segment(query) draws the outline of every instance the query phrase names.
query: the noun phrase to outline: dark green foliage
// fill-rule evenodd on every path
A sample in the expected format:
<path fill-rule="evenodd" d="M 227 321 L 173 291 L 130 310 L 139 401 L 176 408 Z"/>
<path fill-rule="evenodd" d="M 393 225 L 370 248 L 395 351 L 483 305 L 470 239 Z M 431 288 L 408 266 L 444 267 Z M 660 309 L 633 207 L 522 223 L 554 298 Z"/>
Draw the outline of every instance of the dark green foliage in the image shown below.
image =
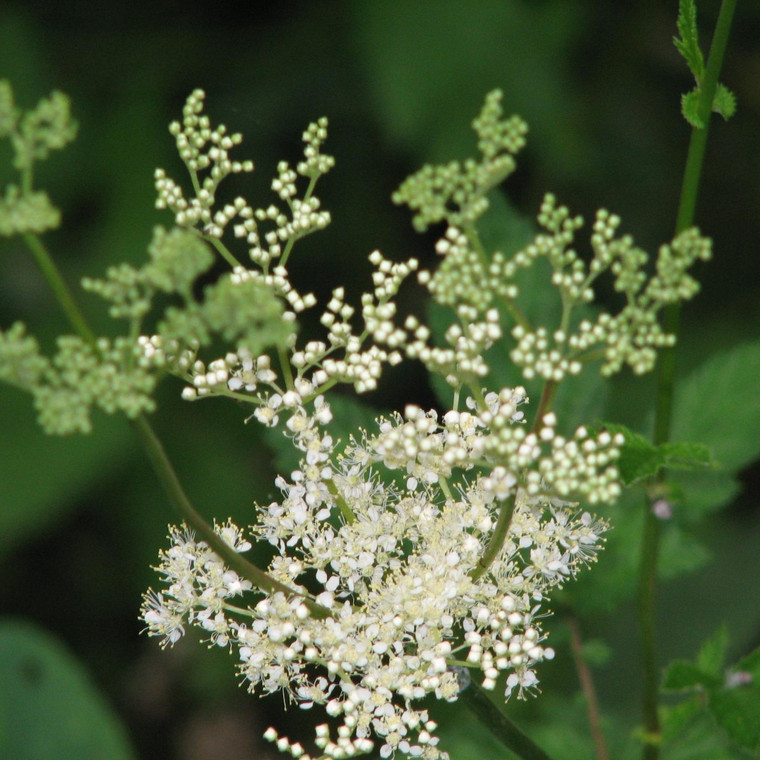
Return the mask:
<path fill-rule="evenodd" d="M 663 690 L 681 693 L 687 697 L 678 708 L 666 713 L 664 727 L 666 736 L 676 735 L 702 711 L 707 711 L 727 741 L 755 757 L 760 747 L 760 718 L 757 713 L 760 702 L 760 650 L 756 650 L 729 667 L 725 666 L 729 635 L 722 626 L 714 635 L 703 644 L 694 662 L 676 661 L 669 665 L 663 678 Z"/>
<path fill-rule="evenodd" d="M 0 623 L 0 681 L 4 685 L 0 692 L 0 756 L 21 760 L 45 760 L 52 757 L 61 760 L 107 760 L 131 760 L 136 757 L 123 728 L 81 664 L 59 641 L 37 626 L 11 618 L 1 618 Z"/>

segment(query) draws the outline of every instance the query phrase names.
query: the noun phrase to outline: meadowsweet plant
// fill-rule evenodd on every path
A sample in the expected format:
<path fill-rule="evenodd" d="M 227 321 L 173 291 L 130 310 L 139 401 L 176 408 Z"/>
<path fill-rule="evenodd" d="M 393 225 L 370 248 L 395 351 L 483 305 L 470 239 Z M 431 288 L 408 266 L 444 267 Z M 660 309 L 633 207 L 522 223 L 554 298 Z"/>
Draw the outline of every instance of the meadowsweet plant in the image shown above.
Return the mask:
<path fill-rule="evenodd" d="M 454 701 L 460 690 L 456 665 L 480 671 L 483 686 L 493 690 L 501 673 L 507 673 L 506 693 L 523 696 L 537 685 L 536 665 L 553 654 L 540 631 L 546 596 L 594 558 L 607 525 L 571 498 L 590 504 L 613 501 L 621 489 L 615 463 L 624 437 L 580 428 L 567 437 L 557 434 L 557 417 L 547 409 L 528 427 L 523 409 L 529 404 L 524 387 L 485 389 L 489 368 L 483 353 L 502 336 L 499 298 L 513 309 L 520 292 L 507 275 L 517 268 L 500 253 L 490 274 L 478 269 L 474 223 L 487 206 L 486 194 L 514 167 L 513 155 L 523 145 L 526 126 L 518 119 L 503 120 L 499 92 L 492 92 L 475 124 L 483 159 L 460 166 L 426 169 L 403 184 L 396 197 L 417 209 L 417 226 L 446 218 L 451 225 L 437 247 L 447 263 L 443 271 L 418 276 L 438 301 L 452 306 L 456 320 L 446 332 L 447 347 L 432 346 L 430 330 L 414 316 L 397 326 L 394 296 L 418 262 L 393 263 L 374 251 L 373 291 L 362 295 L 359 330 L 351 323 L 355 313 L 338 287 L 320 317 L 326 339 L 299 344 L 297 314 L 316 303 L 312 294 L 301 295 L 290 285 L 286 261 L 295 239 L 329 221 L 313 191 L 316 180 L 332 166 L 332 159 L 320 153 L 327 122 L 314 123 L 304 132 L 305 155 L 295 171 L 281 163 L 272 187 L 284 205 L 254 209 L 238 198 L 218 213 L 211 210 L 216 179 L 245 166 L 231 161 L 225 151 L 240 139 L 212 126 L 201 110 L 203 92 L 194 92 L 187 101 L 183 122 L 170 126 L 198 193 L 189 201 L 161 169 L 155 172 L 159 206 L 173 210 L 177 228 L 193 231 L 232 258 L 222 239 L 226 225 L 248 245 L 249 266 L 235 264 L 228 283 L 253 303 L 285 304 L 272 318 L 287 329 L 276 341 L 279 366 L 262 347 L 263 325 L 222 357 L 200 360 L 198 332 L 178 312 L 158 334 L 137 338 L 145 353 L 139 364 L 165 368 L 188 382 L 182 393 L 188 401 L 227 395 L 253 405 L 252 419 L 281 431 L 301 454 L 299 468 L 275 481 L 282 499 L 257 508 L 257 520 L 248 534 L 228 521 L 216 529 L 234 551 L 245 552 L 256 537 L 277 550 L 265 574 L 278 585 L 256 583 L 233 570 L 186 526 L 174 528 L 158 569 L 165 589 L 147 593 L 142 612 L 148 631 L 169 645 L 191 624 L 200 626 L 214 644 L 233 649 L 251 691 L 281 691 L 305 709 L 317 705 L 340 721 L 336 733 L 321 725 L 316 743 L 326 758 L 363 753 L 379 742 L 382 757 L 397 752 L 439 758 L 434 722 L 414 703 L 428 694 Z M 358 392 L 374 388 L 385 365 L 401 362 L 404 356 L 420 358 L 452 386 L 452 407 L 442 413 L 412 406 L 341 443 L 328 432 L 332 414 L 325 393 L 337 383 L 351 383 Z M 572 235 L 561 233 L 567 210 L 543 211 L 547 223 L 558 235 L 541 238 L 518 258 L 523 267 L 545 254 L 563 279 Z M 579 372 L 582 361 L 521 349 L 527 377 L 554 361 L 552 380 L 560 382 L 563 367 Z M 632 250 L 630 240 L 613 246 L 611 228 L 597 225 L 606 267 Z M 709 250 L 708 243 L 691 232 L 683 257 L 690 261 Z M 677 299 L 684 265 L 660 289 L 662 301 Z M 597 339 L 625 343 L 624 325 L 615 334 L 597 329 Z M 302 746 L 272 732 L 267 735 L 295 755 Z M 657 343 L 640 329 L 629 342 Z M 296 185 L 299 175 L 310 182 L 301 200 Z M 587 287 L 574 300 L 591 300 Z M 452 286 L 456 281 L 473 283 L 468 289 Z M 106 284 L 89 285 L 105 295 Z"/>
<path fill-rule="evenodd" d="M 90 431 L 92 407 L 129 417 L 182 521 L 172 526 L 156 567 L 160 584 L 145 593 L 140 613 L 146 632 L 166 648 L 195 626 L 210 645 L 228 649 L 249 692 L 282 694 L 286 702 L 322 713 L 314 737 L 291 737 L 270 728 L 264 736 L 291 757 L 328 759 L 365 755 L 447 758 L 427 697 L 450 702 L 480 689 L 519 699 L 538 693 L 543 662 L 556 656 L 542 624 L 552 609 L 552 594 L 593 565 L 611 527 L 607 510 L 633 482 L 644 482 L 655 520 L 670 503 L 661 468 L 704 466 L 711 461 L 704 447 L 645 440 L 616 424 L 590 419 L 574 429 L 554 410 L 564 380 L 585 373 L 650 372 L 676 342 L 678 325 L 662 317 L 699 292 L 692 265 L 711 257 L 711 242 L 689 223 L 653 254 L 638 247 L 616 214 L 602 208 L 588 226 L 549 193 L 539 207 L 535 239 L 519 250 L 493 250 L 483 242 L 480 226 L 492 193 L 514 170 L 529 129 L 521 117 L 504 117 L 502 92 L 491 91 L 474 121 L 478 157 L 424 168 L 401 183 L 392 200 L 409 207 L 417 231 L 435 230 L 439 263 L 431 270 L 372 251 L 372 284 L 354 306 L 340 282 L 324 305 L 292 284 L 289 267 L 296 243 L 332 223 L 315 190 L 335 162 L 324 150 L 329 124 L 321 118 L 303 131 L 303 160 L 278 164 L 271 197 L 258 205 L 241 196 L 220 203 L 219 188 L 228 176 L 253 172 L 253 161 L 240 157 L 243 138 L 207 116 L 204 91 L 193 91 L 170 129 L 188 178 L 155 170 L 156 207 L 167 212 L 166 226 L 155 227 L 144 265 L 118 265 L 81 285 L 104 300 L 125 329 L 117 339 L 94 336 L 65 287 L 39 235 L 61 221 L 47 194 L 33 187 L 33 165 L 75 137 L 67 98 L 57 92 L 28 112 L 19 111 L 7 81 L 0 84 L 0 136 L 10 140 L 19 177 L 0 202 L 0 234 L 23 236 L 55 290 L 77 334 L 60 337 L 50 358 L 19 322 L 0 334 L 0 378 L 31 393 L 44 430 L 57 435 Z M 297 467 L 276 477 L 276 498 L 253 506 L 250 526 L 239 526 L 222 514 L 212 527 L 193 509 L 146 417 L 155 410 L 154 389 L 165 374 L 180 379 L 183 400 L 232 399 L 248 407 L 243 419 L 285 439 L 296 452 Z M 331 391 L 346 384 L 359 394 L 376 389 L 386 367 L 417 360 L 444 381 L 448 396 L 438 409 L 408 405 L 347 436 L 334 433 Z M 715 89 L 698 51 L 693 3 L 683 2 L 677 43 L 697 78 L 697 90 L 684 99 L 684 111 L 696 130 L 705 130 L 704 101 Z M 543 279 L 542 292 L 559 304 L 555 321 L 534 322 L 523 305 L 525 290 Z M 437 308 L 400 317 L 396 297 L 413 275 Z M 502 388 L 492 372 L 496 346 L 505 349 L 523 384 Z M 315 340 L 301 338 L 298 321 L 315 309 L 324 334 Z M 522 757 L 547 757 L 530 739 L 504 739 Z M 245 558 L 255 542 L 269 544 L 271 560 L 262 568 Z M 725 115 L 734 107 L 731 95 L 722 85 L 713 105 Z M 600 281 L 616 293 L 612 307 L 597 302 Z M 650 740 L 643 751 L 657 757 Z"/>

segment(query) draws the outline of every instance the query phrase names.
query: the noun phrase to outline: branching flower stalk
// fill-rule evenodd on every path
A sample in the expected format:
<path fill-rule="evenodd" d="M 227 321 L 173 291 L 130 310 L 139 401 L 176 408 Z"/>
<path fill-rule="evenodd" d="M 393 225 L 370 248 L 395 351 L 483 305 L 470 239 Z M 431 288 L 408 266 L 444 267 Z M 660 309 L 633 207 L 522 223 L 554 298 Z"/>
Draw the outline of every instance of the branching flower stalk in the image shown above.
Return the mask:
<path fill-rule="evenodd" d="M 183 519 L 201 534 L 218 555 L 224 558 L 227 564 L 258 588 L 271 593 L 279 592 L 298 596 L 298 593 L 269 577 L 257 567 L 244 559 L 211 528 L 194 508 L 188 499 L 158 437 L 142 414 L 138 414 L 132 422 L 137 433 L 169 498 Z M 35 120 L 37 124 L 55 119 L 60 120 L 60 124 L 52 124 L 54 134 L 56 125 L 60 128 L 60 135 L 48 135 L 48 148 L 61 147 L 76 135 L 76 126 L 68 117 L 68 105 L 61 95 L 55 94 L 47 101 L 42 101 L 41 113 L 45 118 L 25 119 L 21 130 L 11 129 L 11 136 L 18 146 L 16 166 L 21 169 L 23 193 L 27 197 L 36 195 L 32 183 L 34 158 L 38 159 L 46 157 L 46 152 L 28 131 L 28 123 Z M 73 329 L 95 353 L 99 354 L 98 341 L 48 250 L 36 232 L 26 232 L 21 236 L 35 259 L 46 281 Z M 316 616 L 326 611 L 306 597 L 304 602 Z M 0 102 L 6 91 L 0 86 Z"/>
<path fill-rule="evenodd" d="M 480 159 L 426 167 L 402 183 L 393 200 L 410 206 L 418 230 L 444 221 L 446 229 L 436 245 L 441 266 L 417 275 L 436 303 L 451 310 L 451 323 L 433 326 L 413 314 L 397 325 L 395 298 L 405 279 L 420 268 L 417 261 L 393 262 L 376 250 L 368 256 L 375 272 L 357 310 L 338 286 L 320 314 L 325 339 L 299 342 L 298 319 L 317 299 L 292 287 L 287 266 L 295 243 L 331 221 L 315 193 L 316 182 L 335 162 L 322 152 L 328 122 L 322 118 L 304 131 L 304 157 L 294 169 L 282 161 L 271 186 L 278 202 L 255 208 L 241 196 L 219 208 L 216 191 L 226 176 L 252 171 L 253 163 L 229 158 L 243 138 L 211 123 L 203 111 L 204 92 L 195 90 L 170 130 L 190 175 L 190 193 L 159 168 L 154 175 L 158 207 L 172 212 L 173 228 L 155 228 L 144 266 L 121 265 L 82 285 L 108 302 L 110 315 L 127 323 L 125 337 L 92 339 L 75 318 L 76 336 L 62 336 L 57 354 L 49 360 L 19 324 L 0 335 L 0 378 L 32 392 L 44 427 L 55 435 L 89 431 L 93 406 L 131 419 L 171 500 L 181 511 L 186 524 L 170 528 L 170 546 L 159 554 L 163 591 L 147 591 L 140 614 L 150 634 L 171 646 L 193 625 L 212 643 L 236 653 L 240 673 L 251 692 L 280 693 L 305 710 L 317 706 L 337 721 L 337 733 L 320 723 L 310 752 L 270 728 L 266 736 L 293 757 L 329 759 L 369 753 L 444 758 L 434 722 L 419 701 L 429 695 L 450 702 L 460 697 L 459 665 L 475 673 L 483 688 L 522 698 L 537 690 L 539 663 L 554 656 L 540 625 L 551 594 L 597 558 L 608 525 L 586 508 L 615 501 L 622 489 L 617 464 L 624 436 L 582 426 L 565 432 L 551 406 L 558 385 L 594 362 L 605 377 L 628 365 L 637 374 L 652 369 L 658 349 L 672 345 L 674 336 L 661 328 L 656 317 L 665 306 L 692 297 L 699 288 L 687 271 L 695 261 L 710 257 L 710 242 L 690 228 L 659 249 L 651 275 L 646 273 L 647 256 L 628 235 L 618 236 L 619 217 L 601 209 L 592 224 L 592 260 L 584 262 L 572 246 L 582 222 L 547 193 L 541 206 L 535 240 L 519 252 L 485 251 L 476 229 L 491 192 L 513 171 L 528 128 L 518 116 L 504 118 L 499 90 L 489 94 L 475 122 Z M 275 480 L 280 497 L 255 507 L 255 524 L 246 531 L 229 521 L 210 527 L 194 511 L 144 415 L 154 410 L 154 384 L 167 373 L 181 379 L 188 402 L 226 396 L 251 405 L 250 419 L 287 438 L 300 457 L 296 468 Z M 441 410 L 408 406 L 339 441 L 327 392 L 342 383 L 361 393 L 376 388 L 385 366 L 418 359 L 452 389 Z M 520 273 L 546 259 L 563 307 L 558 325 L 532 325 L 520 307 Z M 489 386 L 488 350 L 510 335 L 511 357 L 527 382 L 540 381 L 545 387 L 532 425 L 525 424 L 526 388 Z M 52 210 L 43 225 L 28 205 L 50 203 L 29 188 L 11 188 L 0 206 L 0 232 L 35 235 L 58 223 Z M 615 314 L 592 309 L 595 281 L 610 275 L 623 305 Z M 19 134 L 20 115 L 5 84 L 0 85 L 0 136 Z M 214 250 L 231 268 L 198 297 L 193 286 L 214 262 Z M 256 568 L 241 557 L 257 539 L 275 549 L 267 568 Z M 545 756 L 516 732 L 504 729 L 499 736 L 526 759 Z M 175 304 L 161 310 L 156 295 L 171 293 Z M 205 357 L 221 341 L 228 347 L 222 356 Z M 56 111 L 61 129 L 68 124 L 68 108 Z M 247 250 L 234 255 L 229 233 Z"/>

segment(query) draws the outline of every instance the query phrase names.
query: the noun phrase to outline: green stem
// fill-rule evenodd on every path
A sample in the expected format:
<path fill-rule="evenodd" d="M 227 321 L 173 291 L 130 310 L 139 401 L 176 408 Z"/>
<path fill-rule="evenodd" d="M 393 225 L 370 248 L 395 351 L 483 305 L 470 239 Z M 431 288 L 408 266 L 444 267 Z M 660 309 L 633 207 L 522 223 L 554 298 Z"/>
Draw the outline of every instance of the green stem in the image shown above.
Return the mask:
<path fill-rule="evenodd" d="M 645 742 L 642 755 L 643 760 L 656 760 L 659 756 L 659 745 L 660 727 L 658 711 L 659 681 L 659 673 L 657 657 L 655 608 L 657 564 L 660 538 L 660 525 L 647 498 L 645 502 L 645 517 L 640 560 L 638 596 L 638 607 L 639 629 L 643 674 L 642 712 L 644 725 Z"/>
<path fill-rule="evenodd" d="M 531 430 L 537 432 L 541 424 L 543 418 L 551 409 L 558 387 L 557 381 L 548 380 L 544 385 Z"/>
<path fill-rule="evenodd" d="M 287 350 L 279 346 L 278 346 L 277 351 L 280 367 L 286 388 L 291 391 L 294 387 L 294 380 L 291 366 L 287 352 Z"/>
<path fill-rule="evenodd" d="M 241 266 L 240 263 L 219 238 L 217 238 L 205 235 L 199 232 L 200 237 L 215 248 L 218 253 L 233 270 Z"/>
<path fill-rule="evenodd" d="M 473 681 L 469 686 L 461 692 L 461 699 L 482 724 L 507 748 L 524 760 L 552 760 L 550 756 L 538 746 L 511 721 L 504 714 L 492 701 L 485 690 Z"/>
<path fill-rule="evenodd" d="M 95 334 L 90 328 L 55 263 L 40 238 L 36 234 L 28 233 L 23 235 L 23 239 L 33 255 L 49 286 L 53 292 L 58 302 L 76 333 L 91 346 L 95 349 L 97 341 Z"/>
<path fill-rule="evenodd" d="M 723 0 L 718 17 L 703 80 L 700 84 L 700 99 L 698 109 L 698 114 L 705 128 L 692 128 L 691 139 L 683 178 L 681 196 L 676 225 L 676 233 L 680 232 L 693 224 L 696 204 L 712 106 L 724 57 L 737 0 Z"/>
<path fill-rule="evenodd" d="M 569 615 L 566 621 L 570 632 L 571 648 L 582 691 L 585 697 L 589 726 L 594 743 L 597 760 L 608 760 L 609 756 L 607 751 L 605 738 L 602 729 L 600 708 L 589 665 L 586 661 L 583 652 L 583 645 L 579 623 L 575 615 Z"/>
<path fill-rule="evenodd" d="M 356 518 L 355 514 L 343 497 L 339 492 L 337 487 L 333 479 L 326 480 L 327 489 L 334 498 L 337 505 L 347 524 L 352 524 L 355 522 Z"/>
<path fill-rule="evenodd" d="M 655 633 L 655 600 L 658 550 L 660 539 L 660 524 L 647 498 L 645 505 L 645 522 L 641 552 L 638 597 L 639 622 L 644 676 L 642 706 L 645 735 L 648 739 L 642 753 L 643 760 L 658 760 L 660 753 L 659 739 L 660 727 L 658 712 L 658 685 L 659 679 Z M 699 82 L 700 98 L 698 113 L 705 127 L 692 129 L 684 173 L 676 225 L 676 235 L 693 224 L 708 133 L 708 126 L 719 75 L 725 53 L 736 0 L 723 0 L 716 25 L 703 82 Z M 666 442 L 670 436 L 676 367 L 676 351 L 674 346 L 662 351 L 659 367 L 653 439 L 656 445 Z M 663 323 L 664 331 L 678 336 L 680 324 L 680 307 L 676 304 L 666 307 Z M 661 482 L 667 476 L 663 471 L 657 479 Z"/>
<path fill-rule="evenodd" d="M 472 223 L 464 226 L 464 231 L 473 249 L 477 254 L 484 271 L 488 272 L 490 263 L 489 258 L 481 241 L 475 225 L 476 224 Z M 499 301 L 505 310 L 511 317 L 515 323 L 521 326 L 527 331 L 531 331 L 531 326 L 529 321 L 516 304 L 508 298 L 500 296 Z"/>
<path fill-rule="evenodd" d="M 496 525 L 494 529 L 487 547 L 477 564 L 470 573 L 470 576 L 473 581 L 477 581 L 487 570 L 502 549 L 514 511 L 516 502 L 516 492 L 509 498 L 504 500 L 502 503 Z"/>
<path fill-rule="evenodd" d="M 224 561 L 230 567 L 261 590 L 267 593 L 281 592 L 289 596 L 301 596 L 313 616 L 326 617 L 330 615 L 330 611 L 292 588 L 279 582 L 251 563 L 227 544 L 193 507 L 186 495 L 160 441 L 145 418 L 140 415 L 132 424 L 170 501 L 183 518 Z"/>
<path fill-rule="evenodd" d="M 291 252 L 298 237 L 290 237 L 287 241 L 284 249 L 280 257 L 278 265 L 283 267 L 287 265 Z M 307 202 L 311 196 L 318 180 L 321 175 L 316 175 L 311 177 L 310 178 L 309 183 L 302 201 Z"/>

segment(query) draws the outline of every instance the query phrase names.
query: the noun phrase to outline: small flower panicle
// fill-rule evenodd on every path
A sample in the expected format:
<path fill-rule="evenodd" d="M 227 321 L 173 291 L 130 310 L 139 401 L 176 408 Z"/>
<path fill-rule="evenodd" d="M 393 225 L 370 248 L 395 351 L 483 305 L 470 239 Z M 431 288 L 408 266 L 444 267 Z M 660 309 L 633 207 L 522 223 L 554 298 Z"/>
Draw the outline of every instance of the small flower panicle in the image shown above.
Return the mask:
<path fill-rule="evenodd" d="M 155 568 L 167 584 L 166 595 L 150 591 L 145 595 L 140 615 L 146 624 L 149 635 L 161 637 L 161 646 L 173 645 L 184 633 L 184 623 L 195 625 L 206 631 L 212 644 L 225 647 L 230 643 L 230 626 L 224 612 L 225 601 L 251 590 L 252 583 L 225 566 L 204 541 L 197 541 L 189 529 L 172 527 L 170 531 L 171 548 L 160 553 L 161 564 Z M 244 538 L 241 530 L 229 521 L 223 525 L 216 525 L 215 530 L 236 552 L 246 552 L 252 545 Z"/>
<path fill-rule="evenodd" d="M 605 210 L 598 211 L 591 240 L 594 256 L 587 266 L 571 246 L 583 219 L 574 217 L 549 194 L 545 198 L 537 221 L 547 231 L 537 235 L 533 243 L 509 257 L 498 251 L 487 257 L 474 230 L 465 231 L 451 225 L 435 247 L 444 260 L 436 272 L 420 271 L 418 278 L 438 303 L 454 308 L 457 319 L 444 335 L 450 349 L 430 345 L 430 330 L 411 315 L 405 321 L 407 357 L 421 359 L 430 371 L 443 375 L 451 385 L 472 383 L 474 378 L 486 376 L 489 368 L 483 354 L 502 336 L 501 322 L 505 314 L 516 323 L 510 331 L 515 344 L 509 355 L 527 381 L 537 378 L 559 384 L 566 376 L 578 375 L 589 361 L 604 359 L 600 369 L 603 376 L 611 376 L 627 365 L 638 375 L 650 371 L 656 359 L 656 349 L 673 345 L 675 338 L 662 329 L 657 316 L 664 306 L 694 297 L 700 286 L 686 271 L 697 261 L 711 258 L 711 242 L 695 229 L 684 230 L 671 244 L 660 247 L 652 276 L 647 275 L 648 254 L 635 246 L 630 236 L 614 237 L 621 220 Z M 518 272 L 532 266 L 541 257 L 547 257 L 552 269 L 551 283 L 559 292 L 562 310 L 557 329 L 531 325 L 519 309 Z M 594 282 L 606 270 L 614 277 L 614 288 L 626 301 L 617 314 L 601 312 L 594 318 L 587 316 L 574 320 L 573 311 L 588 314 L 587 305 L 595 299 Z"/>
<path fill-rule="evenodd" d="M 391 197 L 396 204 L 406 203 L 414 211 L 413 224 L 420 232 L 443 220 L 453 227 L 470 227 L 488 208 L 487 194 L 515 170 L 514 155 L 524 148 L 528 125 L 516 115 L 504 120 L 501 104 L 502 91 L 495 90 L 487 95 L 483 108 L 472 124 L 478 138 L 478 147 L 482 155 L 480 162 L 470 159 L 463 163 L 453 161 L 446 165 L 433 166 L 427 165 L 406 180 Z"/>
<path fill-rule="evenodd" d="M 393 300 L 402 282 L 417 266 L 416 260 L 400 263 L 389 262 L 377 251 L 369 259 L 377 268 L 374 278 L 374 292 L 363 295 L 361 312 L 366 334 L 380 336 L 382 342 L 368 344 L 365 337 L 356 334 L 350 320 L 354 314 L 354 308 L 345 303 L 345 292 L 341 287 L 335 290 L 322 315 L 321 322 L 327 330 L 326 341 L 313 340 L 300 347 L 296 344 L 295 321 L 298 313 L 315 305 L 313 295 L 301 296 L 291 287 L 285 270 L 276 268 L 270 276 L 250 270 L 234 270 L 232 277 L 233 283 L 244 280 L 260 282 L 288 303 L 292 310 L 283 313 L 282 320 L 294 326 L 286 350 L 289 360 L 292 387 L 288 388 L 272 367 L 271 358 L 267 353 L 253 354 L 243 346 L 207 363 L 199 358 L 197 344 L 167 340 L 160 334 L 139 337 L 144 365 L 166 367 L 188 383 L 182 394 L 187 401 L 213 396 L 232 396 L 256 405 L 255 417 L 261 421 L 275 419 L 270 413 L 286 392 L 296 392 L 307 404 L 323 390 L 338 382 L 352 384 L 359 393 L 375 389 L 385 366 L 398 364 L 402 359 L 401 349 L 405 332 L 394 325 L 396 306 Z"/>
<path fill-rule="evenodd" d="M 443 220 L 448 227 L 435 246 L 443 261 L 435 272 L 421 271 L 417 277 L 437 302 L 453 309 L 457 319 L 445 335 L 449 348 L 430 345 L 430 330 L 413 317 L 406 318 L 404 344 L 408 357 L 421 359 L 430 371 L 441 375 L 453 386 L 471 385 L 489 372 L 484 353 L 502 334 L 501 319 L 512 321 L 511 335 L 515 342 L 509 358 L 520 367 L 526 382 L 536 378 L 554 383 L 580 373 L 586 363 L 601 359 L 601 374 L 610 377 L 626 365 L 639 375 L 653 369 L 657 349 L 673 345 L 674 336 L 666 333 L 657 321 L 660 310 L 668 304 L 692 298 L 698 291 L 698 284 L 686 271 L 697 261 L 711 258 L 711 242 L 692 228 L 679 234 L 672 243 L 661 247 L 654 263 L 655 273 L 647 275 L 648 255 L 634 245 L 631 236 L 616 237 L 621 218 L 603 209 L 597 213 L 591 237 L 592 258 L 587 264 L 572 246 L 583 221 L 558 204 L 552 193 L 545 196 L 537 219 L 541 230 L 527 247 L 510 255 L 498 250 L 488 253 L 479 237 L 475 222 L 488 209 L 487 193 L 514 170 L 513 155 L 522 148 L 527 127 L 517 118 L 502 119 L 499 90 L 489 94 L 481 114 L 474 122 L 482 161 L 453 162 L 444 166 L 427 166 L 404 182 L 392 197 L 396 203 L 406 203 L 415 213 L 413 225 L 421 231 Z M 551 285 L 558 291 L 561 311 L 556 327 L 532 326 L 520 308 L 520 273 L 541 258 L 547 258 L 551 268 Z M 612 275 L 614 288 L 625 302 L 617 313 L 590 312 L 588 305 L 595 299 L 594 282 L 605 271 Z"/>
<path fill-rule="evenodd" d="M 324 340 L 311 340 L 301 347 L 297 341 L 297 319 L 304 311 L 317 305 L 313 293 L 301 294 L 293 287 L 286 264 L 295 241 L 330 222 L 329 212 L 323 211 L 313 189 L 318 179 L 333 167 L 334 159 L 320 151 L 327 136 L 327 119 L 321 118 L 303 131 L 304 156 L 294 169 L 286 162 L 280 162 L 271 186 L 284 208 L 274 204 L 255 209 L 240 197 L 220 210 L 214 210 L 216 189 L 226 175 L 252 170 L 252 163 L 230 161 L 228 151 L 242 141 L 240 135 L 228 133 L 224 126 L 213 128 L 203 109 L 204 92 L 193 91 L 185 106 L 182 123 L 174 122 L 170 129 L 190 173 L 196 197 L 187 201 L 180 187 L 161 170 L 157 172 L 158 207 L 173 210 L 177 226 L 191 229 L 211 244 L 233 265 L 228 290 L 255 285 L 282 302 L 278 360 L 288 359 L 278 376 L 271 368 L 269 347 L 260 339 L 266 351 L 252 351 L 250 346 L 240 345 L 223 356 L 206 362 L 197 354 L 212 332 L 203 313 L 186 315 L 173 312 L 168 335 L 166 329 L 151 336 L 141 336 L 139 342 L 144 351 L 142 365 L 166 369 L 188 382 L 182 397 L 190 401 L 224 394 L 256 405 L 253 416 L 268 425 L 277 424 L 280 400 L 288 392 L 297 392 L 306 404 L 335 383 L 350 383 L 359 393 L 375 389 L 384 366 L 400 363 L 406 331 L 395 326 L 396 307 L 393 301 L 403 280 L 419 266 L 414 259 L 399 264 L 386 260 L 378 250 L 369 255 L 375 270 L 372 292 L 362 295 L 360 314 L 364 327 L 357 333 L 352 322 L 356 309 L 345 302 L 345 290 L 337 287 L 319 319 L 327 332 Z M 226 228 L 234 218 L 233 235 L 246 241 L 253 266 L 249 268 L 237 262 L 221 240 Z M 297 184 L 299 176 L 308 180 L 308 187 L 300 196 Z M 143 300 L 134 302 L 141 314 L 148 308 Z"/>
<path fill-rule="evenodd" d="M 168 129 L 175 138 L 177 149 L 191 176 L 196 197 L 187 199 L 179 185 L 167 176 L 164 170 L 157 169 L 154 176 L 157 195 L 156 208 L 166 208 L 174 212 L 176 226 L 191 228 L 201 227 L 205 235 L 214 238 L 221 238 L 228 222 L 237 215 L 247 215 L 250 209 L 242 198 L 238 198 L 218 211 L 214 211 L 216 191 L 222 180 L 230 174 L 253 171 L 253 163 L 249 161 L 234 161 L 229 158 L 229 151 L 242 142 L 242 135 L 238 133 L 228 134 L 224 124 L 212 129 L 209 117 L 202 113 L 205 94 L 202 90 L 195 90 L 188 98 L 184 107 L 182 123 L 173 121 Z"/>

